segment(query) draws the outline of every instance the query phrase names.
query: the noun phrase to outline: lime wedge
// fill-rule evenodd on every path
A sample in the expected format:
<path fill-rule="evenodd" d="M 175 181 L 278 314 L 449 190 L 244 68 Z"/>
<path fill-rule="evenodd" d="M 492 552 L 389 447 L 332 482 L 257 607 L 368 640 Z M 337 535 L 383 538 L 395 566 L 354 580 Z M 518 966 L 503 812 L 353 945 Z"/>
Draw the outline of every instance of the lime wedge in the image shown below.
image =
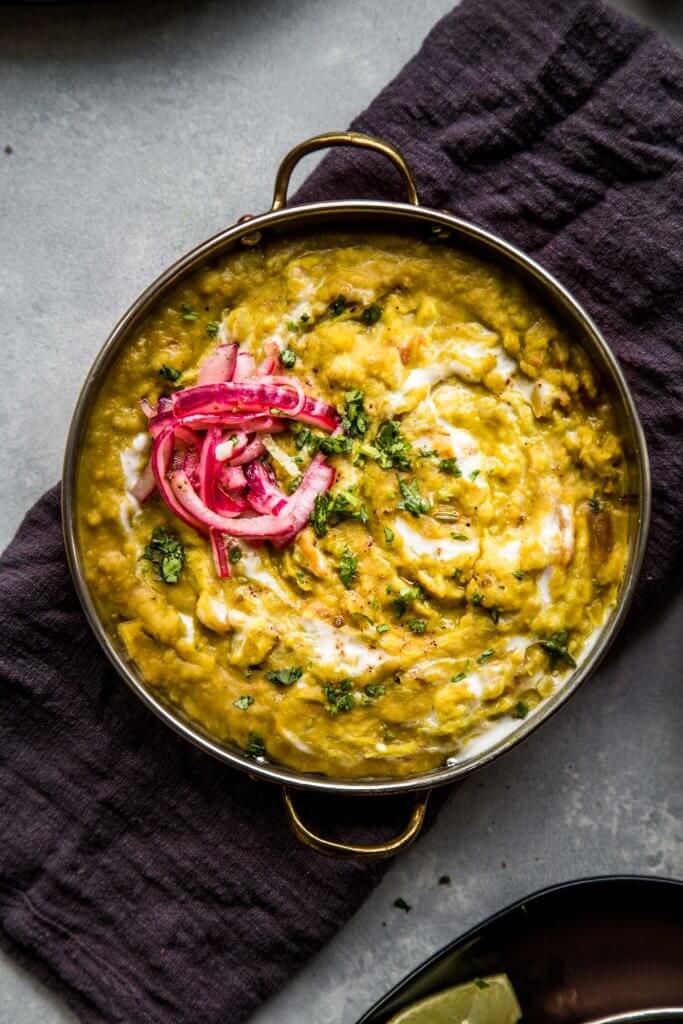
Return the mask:
<path fill-rule="evenodd" d="M 447 989 L 413 1004 L 391 1018 L 388 1024 L 516 1024 L 522 1015 L 520 1006 L 508 977 L 504 973 L 481 978 Z"/>

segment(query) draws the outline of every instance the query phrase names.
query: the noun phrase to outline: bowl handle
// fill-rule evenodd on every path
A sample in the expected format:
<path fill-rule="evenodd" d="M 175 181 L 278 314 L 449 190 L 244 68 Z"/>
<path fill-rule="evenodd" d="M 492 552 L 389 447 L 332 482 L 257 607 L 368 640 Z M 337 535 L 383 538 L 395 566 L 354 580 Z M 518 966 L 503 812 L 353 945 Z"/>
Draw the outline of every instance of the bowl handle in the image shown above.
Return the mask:
<path fill-rule="evenodd" d="M 418 793 L 406 828 L 397 836 L 382 843 L 366 846 L 334 841 L 320 836 L 304 824 L 295 806 L 292 792 L 283 786 L 283 798 L 292 831 L 300 842 L 322 854 L 338 858 L 355 858 L 366 861 L 380 860 L 394 855 L 408 848 L 418 836 L 423 826 L 430 790 Z"/>
<path fill-rule="evenodd" d="M 305 155 L 324 148 L 346 145 L 373 150 L 382 154 L 389 159 L 404 177 L 407 188 L 409 203 L 419 205 L 415 182 L 411 170 L 400 152 L 392 144 L 377 138 L 356 131 L 324 133 L 303 141 L 288 152 L 279 166 L 275 181 L 273 199 L 271 210 L 275 211 L 284 207 L 287 199 L 287 192 L 291 174 L 297 164 Z"/>

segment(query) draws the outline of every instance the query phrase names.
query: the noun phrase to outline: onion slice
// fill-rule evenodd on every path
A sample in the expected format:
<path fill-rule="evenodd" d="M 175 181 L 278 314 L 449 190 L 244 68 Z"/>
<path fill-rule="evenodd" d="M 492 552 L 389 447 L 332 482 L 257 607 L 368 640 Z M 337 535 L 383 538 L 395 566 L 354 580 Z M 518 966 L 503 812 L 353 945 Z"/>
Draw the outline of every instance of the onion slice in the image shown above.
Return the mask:
<path fill-rule="evenodd" d="M 231 574 L 226 545 L 225 536 L 216 530 L 210 530 L 210 540 L 217 576 L 220 578 L 230 578 Z"/>
<path fill-rule="evenodd" d="M 253 438 L 241 453 L 231 458 L 229 464 L 238 467 L 249 463 L 263 454 L 265 450 L 265 446 L 260 438 Z"/>
<path fill-rule="evenodd" d="M 162 498 L 174 515 L 187 525 L 203 534 L 207 532 L 206 526 L 195 516 L 185 509 L 184 505 L 178 501 L 167 477 L 174 456 L 174 432 L 172 428 L 167 428 L 154 439 L 151 457 L 152 468 L 157 487 Z M 188 481 L 187 473 L 183 470 L 179 470 Z"/>
<path fill-rule="evenodd" d="M 292 538 L 305 527 L 313 511 L 316 497 L 331 487 L 334 477 L 334 469 L 327 465 L 320 453 L 311 461 L 298 489 L 289 499 L 278 515 L 260 515 L 250 518 L 231 519 L 217 514 L 207 507 L 193 488 L 190 480 L 184 470 L 177 470 L 169 475 L 170 488 L 176 504 L 181 506 L 185 515 L 201 523 L 204 530 L 212 528 L 233 536 L 249 539 L 274 539 Z"/>
<path fill-rule="evenodd" d="M 288 503 L 288 498 L 278 486 L 275 476 L 271 468 L 262 462 L 254 461 L 246 467 L 245 474 L 249 488 L 247 499 L 250 506 L 258 513 L 278 515 Z"/>
<path fill-rule="evenodd" d="M 287 386 L 282 383 L 271 383 L 271 379 L 263 378 L 256 381 L 232 381 L 186 388 L 176 392 L 172 396 L 174 413 L 179 420 L 188 415 L 198 415 L 233 414 L 241 412 L 259 412 L 266 413 L 272 409 L 277 409 L 285 415 L 295 414 L 303 406 L 302 397 L 303 390 L 300 383 L 287 380 Z"/>
<path fill-rule="evenodd" d="M 233 456 L 241 454 L 247 446 L 249 442 L 247 434 L 243 431 L 237 431 L 229 437 L 218 444 L 215 451 L 216 459 L 220 462 L 231 460 Z"/>
<path fill-rule="evenodd" d="M 237 344 L 233 343 L 219 345 L 205 360 L 201 366 L 198 379 L 198 386 L 208 385 L 232 380 L 234 374 L 238 350 Z"/>
<path fill-rule="evenodd" d="M 231 379 L 236 382 L 248 380 L 254 376 L 256 372 L 256 364 L 253 356 L 249 353 L 245 351 L 238 351 L 234 372 Z"/>
<path fill-rule="evenodd" d="M 247 480 L 241 466 L 237 465 L 222 465 L 218 471 L 218 477 L 219 485 L 230 491 L 240 490 L 246 488 L 247 484 Z"/>

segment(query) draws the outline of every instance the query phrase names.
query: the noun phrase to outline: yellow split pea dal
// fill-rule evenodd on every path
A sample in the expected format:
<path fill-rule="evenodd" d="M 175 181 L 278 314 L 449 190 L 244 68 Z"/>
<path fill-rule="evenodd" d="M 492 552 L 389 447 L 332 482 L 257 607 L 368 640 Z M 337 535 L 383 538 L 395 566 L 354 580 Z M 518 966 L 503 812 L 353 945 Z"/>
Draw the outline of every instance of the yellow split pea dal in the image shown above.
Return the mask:
<path fill-rule="evenodd" d="M 409 775 L 441 765 L 496 722 L 510 728 L 552 692 L 615 602 L 626 553 L 625 463 L 610 404 L 586 355 L 517 279 L 463 251 L 394 237 L 330 235 L 270 243 L 262 249 L 234 252 L 191 278 L 158 308 L 122 353 L 103 388 L 89 422 L 79 478 L 79 537 L 88 582 L 106 623 L 117 635 L 151 689 L 219 739 L 297 769 L 344 777 Z M 141 510 L 127 493 L 147 461 L 148 440 L 138 402 L 196 383 L 199 365 L 218 341 L 235 340 L 259 360 L 272 339 L 288 352 L 282 372 L 296 374 L 307 391 L 332 403 L 351 418 L 352 451 L 329 457 L 337 472 L 333 493 L 343 514 L 308 526 L 286 550 L 235 544 L 231 579 L 217 579 L 207 542 L 175 519 L 155 495 Z M 314 439 L 295 425 L 268 442 L 269 460 L 283 489 L 290 491 L 310 460 Z M 184 547 L 184 565 L 175 583 L 164 582 L 147 552 L 155 526 L 171 531 Z"/>

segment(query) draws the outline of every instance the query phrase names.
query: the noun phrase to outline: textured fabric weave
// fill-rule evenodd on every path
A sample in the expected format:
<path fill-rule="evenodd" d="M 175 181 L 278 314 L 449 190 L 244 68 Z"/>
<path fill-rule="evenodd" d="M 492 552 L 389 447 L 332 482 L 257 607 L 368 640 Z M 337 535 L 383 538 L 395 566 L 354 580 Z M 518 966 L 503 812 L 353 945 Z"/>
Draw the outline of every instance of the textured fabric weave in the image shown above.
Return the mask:
<path fill-rule="evenodd" d="M 238 1024 L 341 926 L 377 882 L 381 868 L 328 860 L 300 848 L 287 830 L 277 789 L 250 781 L 196 751 L 165 728 L 133 697 L 105 662 L 80 612 L 65 564 L 59 524 L 58 492 L 55 488 L 32 509 L 2 560 L 0 582 L 0 944 L 62 995 L 84 1022 Z M 353 126 L 389 138 L 402 149 L 414 168 L 423 202 L 476 219 L 532 253 L 573 289 L 601 325 L 627 370 L 648 433 L 655 479 L 655 514 L 640 600 L 650 600 L 675 573 L 681 551 L 681 462 L 677 442 L 681 418 L 680 320 L 676 320 L 681 280 L 681 59 L 655 35 L 594 2 L 546 0 L 468 0 L 434 29 L 421 50 Z M 343 149 L 327 158 L 300 192 L 299 200 L 360 194 L 401 195 L 401 184 L 383 160 Z M 340 807 L 310 808 L 331 832 Z M 402 820 L 403 806 L 386 812 L 388 828 Z M 362 819 L 358 835 L 378 835 L 374 822 Z M 378 815 L 365 804 L 365 819 Z"/>

